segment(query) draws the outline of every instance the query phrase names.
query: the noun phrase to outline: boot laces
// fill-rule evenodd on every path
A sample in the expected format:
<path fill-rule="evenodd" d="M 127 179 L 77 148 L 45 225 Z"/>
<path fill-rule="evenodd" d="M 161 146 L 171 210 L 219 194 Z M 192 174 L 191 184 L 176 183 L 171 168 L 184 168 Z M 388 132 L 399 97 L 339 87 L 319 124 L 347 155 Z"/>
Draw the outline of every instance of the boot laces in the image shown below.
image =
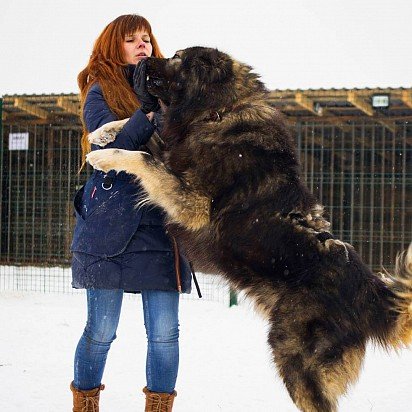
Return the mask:
<path fill-rule="evenodd" d="M 98 412 L 99 408 L 99 397 L 97 396 L 93 396 L 89 397 L 85 397 L 84 400 L 84 405 L 82 409 L 82 412 Z"/>
<path fill-rule="evenodd" d="M 171 406 L 172 400 L 173 402 L 173 397 L 171 396 L 166 399 L 162 399 L 160 395 L 153 393 L 150 396 L 151 405 L 148 405 L 153 409 L 150 409 L 154 412 L 160 412 L 167 411 Z"/>

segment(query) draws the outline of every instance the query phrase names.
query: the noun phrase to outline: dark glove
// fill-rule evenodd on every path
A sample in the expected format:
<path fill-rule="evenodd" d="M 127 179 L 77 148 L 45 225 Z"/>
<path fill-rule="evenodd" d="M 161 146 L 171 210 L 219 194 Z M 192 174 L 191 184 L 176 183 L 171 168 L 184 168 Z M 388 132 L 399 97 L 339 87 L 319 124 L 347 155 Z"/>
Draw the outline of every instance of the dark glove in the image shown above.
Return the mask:
<path fill-rule="evenodd" d="M 133 76 L 133 87 L 136 94 L 141 105 L 142 112 L 146 114 L 150 112 L 154 112 L 160 109 L 158 98 L 152 95 L 147 91 L 146 80 L 146 67 L 147 61 L 143 60 L 136 65 Z"/>

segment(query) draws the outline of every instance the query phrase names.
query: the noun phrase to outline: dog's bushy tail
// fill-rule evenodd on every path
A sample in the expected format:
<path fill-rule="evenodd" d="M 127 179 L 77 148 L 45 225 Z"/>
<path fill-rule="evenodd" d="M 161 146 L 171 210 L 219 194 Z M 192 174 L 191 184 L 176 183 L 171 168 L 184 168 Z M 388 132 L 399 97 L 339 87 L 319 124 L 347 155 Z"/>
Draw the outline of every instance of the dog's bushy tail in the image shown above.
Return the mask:
<path fill-rule="evenodd" d="M 391 304 L 392 308 L 397 314 L 395 322 L 392 326 L 392 330 L 388 337 L 387 343 L 396 348 L 412 343 L 412 242 L 408 249 L 397 256 L 395 270 L 395 275 L 383 274 L 387 284 L 394 297 Z"/>

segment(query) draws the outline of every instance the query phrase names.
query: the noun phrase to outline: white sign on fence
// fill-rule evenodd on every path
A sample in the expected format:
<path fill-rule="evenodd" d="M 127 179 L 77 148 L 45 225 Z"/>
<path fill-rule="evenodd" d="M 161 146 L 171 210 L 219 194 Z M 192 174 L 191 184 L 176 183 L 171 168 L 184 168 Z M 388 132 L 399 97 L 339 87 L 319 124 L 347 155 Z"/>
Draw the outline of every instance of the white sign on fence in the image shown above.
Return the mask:
<path fill-rule="evenodd" d="M 30 133 L 27 132 L 23 133 L 9 133 L 9 150 L 28 150 L 29 148 L 29 134 Z"/>

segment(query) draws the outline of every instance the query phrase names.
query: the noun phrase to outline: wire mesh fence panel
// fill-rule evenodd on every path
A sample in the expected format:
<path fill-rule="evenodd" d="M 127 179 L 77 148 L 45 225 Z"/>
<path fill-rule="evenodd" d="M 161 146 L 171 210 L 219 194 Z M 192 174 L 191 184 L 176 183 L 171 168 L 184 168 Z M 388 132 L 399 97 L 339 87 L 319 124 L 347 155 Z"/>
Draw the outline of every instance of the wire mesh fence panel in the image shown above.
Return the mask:
<path fill-rule="evenodd" d="M 332 232 L 340 238 L 353 244 L 368 264 L 378 271 L 383 267 L 393 269 L 395 256 L 398 251 L 403 250 L 412 238 L 412 220 L 410 191 L 412 182 L 411 157 L 411 145 L 412 129 L 408 122 L 398 123 L 394 132 L 371 121 L 361 121 L 342 127 L 320 122 L 297 122 L 295 130 L 303 176 L 309 187 L 325 206 L 332 223 Z M 81 131 L 78 124 L 61 126 L 5 124 L 2 135 L 1 172 L 0 267 L 0 290 L 18 290 L 71 293 L 70 246 L 75 220 L 73 213 L 72 202 L 74 193 L 86 180 L 90 170 L 80 172 L 80 143 Z M 199 274 L 200 287 L 206 299 L 228 302 L 229 288 L 214 276 Z M 29 139 L 27 150 L 9 150 L 9 133 L 28 133 Z M 191 297 L 196 298 L 195 291 Z"/>
<path fill-rule="evenodd" d="M 332 224 L 332 233 L 341 239 L 354 245 L 365 261 L 375 270 L 387 269 L 393 270 L 397 252 L 403 251 L 412 239 L 412 210 L 411 201 L 412 167 L 412 152 L 411 148 L 412 128 L 408 122 L 397 124 L 394 132 L 381 125 L 364 121 L 342 128 L 326 124 L 306 123 L 298 125 L 298 134 L 297 138 L 302 164 L 303 177 L 325 207 Z"/>
<path fill-rule="evenodd" d="M 78 126 L 53 127 L 46 125 L 3 125 L 1 165 L 2 169 L 1 190 L 2 194 L 0 232 L 0 290 L 13 290 L 70 293 L 76 291 L 71 288 L 70 249 L 75 220 L 72 202 L 75 192 L 86 180 L 91 171 L 88 167 L 80 173 L 81 160 L 81 149 L 80 145 L 81 131 Z M 213 275 L 197 274 L 204 299 L 229 302 L 229 289 L 225 283 Z M 29 145 L 27 150 L 9 150 L 9 134 L 29 133 Z M 192 293 L 190 298 L 196 298 L 196 293 Z"/>
<path fill-rule="evenodd" d="M 29 134 L 29 148 L 25 150 L 8 150 L 7 139 L 3 138 L 5 149 L 3 153 L 1 238 L 1 264 L 67 265 L 70 261 L 69 245 L 74 222 L 71 201 L 76 188 L 85 176 L 76 174 L 79 168 L 79 130 L 74 130 L 35 125 L 23 127 L 14 126 L 4 127 L 4 138 L 10 133 L 20 133 L 24 132 Z"/>

